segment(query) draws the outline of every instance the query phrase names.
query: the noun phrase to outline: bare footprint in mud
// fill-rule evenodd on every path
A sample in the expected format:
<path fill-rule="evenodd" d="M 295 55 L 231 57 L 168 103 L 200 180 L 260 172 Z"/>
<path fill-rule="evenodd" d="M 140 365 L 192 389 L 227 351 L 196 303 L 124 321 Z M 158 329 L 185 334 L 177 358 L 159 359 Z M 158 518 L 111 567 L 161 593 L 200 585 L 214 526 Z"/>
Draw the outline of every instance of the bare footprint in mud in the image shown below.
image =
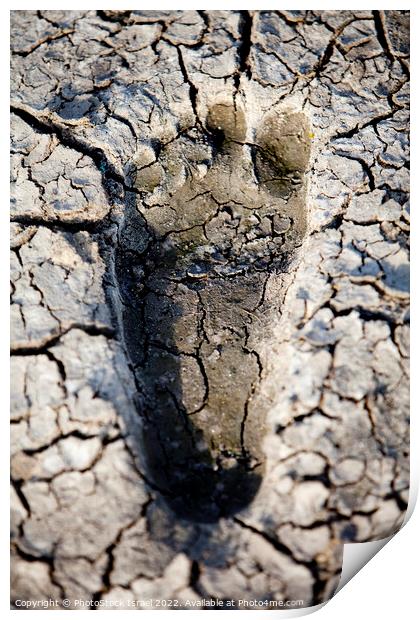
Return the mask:
<path fill-rule="evenodd" d="M 286 272 L 304 237 L 306 229 L 306 174 L 310 153 L 309 125 L 304 113 L 273 110 L 262 119 L 253 139 L 247 142 L 245 113 L 231 104 L 219 103 L 211 107 L 203 130 L 193 129 L 159 152 L 157 160 L 139 170 L 136 183 L 143 200 L 127 212 L 116 255 L 116 273 L 120 286 L 124 338 L 139 385 L 139 410 L 144 420 L 144 447 L 148 474 L 177 515 L 197 521 L 211 522 L 240 510 L 252 501 L 264 475 L 264 455 L 261 447 L 267 413 L 254 399 L 264 370 L 254 343 L 267 337 L 267 327 L 279 312 L 264 298 L 268 278 Z"/>

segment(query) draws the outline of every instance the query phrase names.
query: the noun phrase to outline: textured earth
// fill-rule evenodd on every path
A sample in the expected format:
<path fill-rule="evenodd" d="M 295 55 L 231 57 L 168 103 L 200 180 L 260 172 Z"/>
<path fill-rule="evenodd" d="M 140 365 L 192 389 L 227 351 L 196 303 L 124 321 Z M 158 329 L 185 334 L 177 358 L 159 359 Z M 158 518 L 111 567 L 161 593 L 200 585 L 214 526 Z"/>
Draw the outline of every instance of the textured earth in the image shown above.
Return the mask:
<path fill-rule="evenodd" d="M 256 601 L 297 601 L 307 607 L 331 598 L 340 578 L 343 543 L 380 539 L 399 530 L 408 500 L 409 188 L 408 137 L 408 11 L 13 11 L 11 21 L 12 66 L 11 115 L 12 159 L 11 290 L 12 306 L 12 601 L 69 600 L 72 609 L 80 598 L 92 606 L 115 604 L 158 608 L 162 599 L 186 608 L 205 599 Z"/>

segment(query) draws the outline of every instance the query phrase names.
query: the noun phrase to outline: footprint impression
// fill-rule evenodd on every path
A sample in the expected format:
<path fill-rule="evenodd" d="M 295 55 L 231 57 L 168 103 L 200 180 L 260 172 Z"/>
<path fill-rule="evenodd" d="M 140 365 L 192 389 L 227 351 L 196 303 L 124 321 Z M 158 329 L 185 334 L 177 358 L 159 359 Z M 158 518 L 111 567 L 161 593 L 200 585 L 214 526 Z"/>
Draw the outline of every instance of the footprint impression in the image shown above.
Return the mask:
<path fill-rule="evenodd" d="M 264 455 L 261 447 L 267 411 L 254 398 L 264 371 L 255 344 L 268 336 L 265 326 L 274 321 L 278 308 L 271 307 L 264 294 L 268 278 L 286 271 L 306 232 L 306 172 L 310 154 L 309 122 L 303 113 L 273 110 L 262 119 L 253 139 L 247 143 L 245 112 L 231 104 L 219 103 L 210 108 L 205 127 L 187 132 L 158 152 L 158 159 L 138 170 L 136 184 L 143 199 L 127 213 L 116 256 L 116 269 L 120 287 L 124 339 L 135 371 L 139 390 L 139 409 L 144 421 L 144 447 L 149 476 L 178 516 L 209 523 L 239 511 L 253 500 L 264 474 Z"/>

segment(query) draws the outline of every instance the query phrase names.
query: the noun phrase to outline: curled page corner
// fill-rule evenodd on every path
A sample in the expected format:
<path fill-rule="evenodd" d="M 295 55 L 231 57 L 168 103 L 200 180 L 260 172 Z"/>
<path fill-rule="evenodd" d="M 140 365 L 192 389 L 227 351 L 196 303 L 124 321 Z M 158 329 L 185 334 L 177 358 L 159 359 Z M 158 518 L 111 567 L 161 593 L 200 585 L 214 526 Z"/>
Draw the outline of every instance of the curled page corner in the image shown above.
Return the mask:
<path fill-rule="evenodd" d="M 395 533 L 390 536 L 379 540 L 357 543 L 348 543 L 343 545 L 342 571 L 341 576 L 335 595 L 374 557 L 393 537 Z"/>
<path fill-rule="evenodd" d="M 392 538 L 400 533 L 410 518 L 413 512 L 417 501 L 418 491 L 418 482 L 416 474 L 412 467 L 411 472 L 409 500 L 404 519 L 400 527 L 388 537 L 379 540 L 356 543 L 348 543 L 343 545 L 342 571 L 340 580 L 334 596 L 378 553 Z"/>
<path fill-rule="evenodd" d="M 401 528 L 391 535 L 380 540 L 357 543 L 348 543 L 343 545 L 342 570 L 341 577 L 337 587 L 331 598 L 317 605 L 300 609 L 280 611 L 282 618 L 302 617 L 313 613 L 319 610 L 335 597 L 345 585 L 347 585 L 356 574 L 399 532 L 408 519 L 406 518 Z"/>
<path fill-rule="evenodd" d="M 313 614 L 323 608 L 331 599 L 329 599 L 320 603 L 309 607 L 305 607 L 293 609 L 276 610 L 268 613 L 271 613 L 273 618 L 275 613 L 277 618 L 281 618 L 282 620 L 285 618 L 294 618 L 308 616 Z M 267 618 L 267 611 L 262 611 L 258 612 L 265 615 L 260 617 Z"/>

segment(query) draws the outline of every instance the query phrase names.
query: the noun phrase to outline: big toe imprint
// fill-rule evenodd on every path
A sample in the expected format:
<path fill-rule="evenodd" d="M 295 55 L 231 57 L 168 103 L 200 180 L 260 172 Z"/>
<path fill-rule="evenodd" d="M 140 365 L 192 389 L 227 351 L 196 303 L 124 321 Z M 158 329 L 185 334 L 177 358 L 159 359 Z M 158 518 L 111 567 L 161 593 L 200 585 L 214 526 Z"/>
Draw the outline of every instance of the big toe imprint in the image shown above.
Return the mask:
<path fill-rule="evenodd" d="M 250 503 L 258 490 L 264 471 L 264 455 L 261 447 L 267 411 L 256 400 L 264 368 L 259 352 L 280 309 L 272 307 L 265 297 L 267 281 L 287 271 L 306 233 L 306 174 L 310 153 L 309 123 L 303 113 L 273 111 L 262 119 L 253 139 L 248 140 L 245 114 L 231 105 L 217 104 L 210 110 L 204 132 L 192 131 L 160 151 L 158 162 L 139 171 L 136 184 L 143 193 L 141 204 L 127 212 L 116 261 L 123 312 L 124 337 L 136 374 L 140 393 L 139 408 L 144 421 L 144 447 L 149 475 L 175 511 L 183 517 L 199 521 L 213 521 L 233 513 Z"/>

